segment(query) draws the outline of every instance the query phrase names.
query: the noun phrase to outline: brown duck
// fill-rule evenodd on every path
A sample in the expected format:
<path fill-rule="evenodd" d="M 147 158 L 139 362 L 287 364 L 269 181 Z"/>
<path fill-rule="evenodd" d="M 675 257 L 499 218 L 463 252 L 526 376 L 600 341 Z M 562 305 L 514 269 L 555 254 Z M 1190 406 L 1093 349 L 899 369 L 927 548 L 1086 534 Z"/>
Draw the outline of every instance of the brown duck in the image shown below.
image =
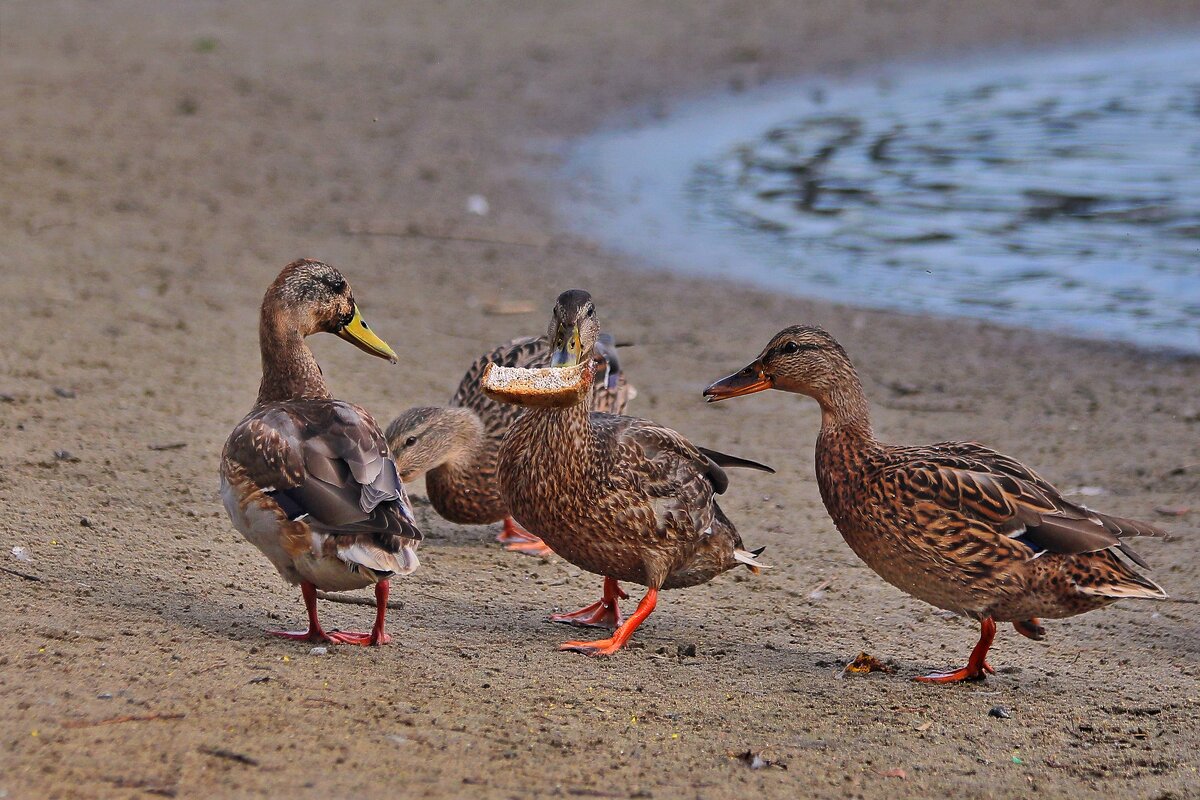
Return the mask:
<path fill-rule="evenodd" d="M 646 420 L 590 411 L 584 401 L 564 407 L 531 407 L 513 424 L 499 451 L 498 472 L 501 491 L 511 515 L 571 563 L 605 577 L 602 599 L 578 611 L 551 616 L 552 621 L 617 628 L 611 637 L 598 641 L 568 641 L 559 648 L 595 655 L 610 655 L 620 649 L 655 607 L 659 590 L 694 586 L 741 564 L 757 572 L 760 566 L 715 500 L 729 485 L 723 466 L 742 466 L 771 471 L 769 467 L 697 447 L 677 432 Z M 574 367 L 586 363 L 585 379 L 594 380 L 593 352 L 600 335 L 594 303 L 587 292 L 572 289 L 558 297 L 549 329 L 553 367 Z M 617 602 L 626 596 L 617 582 L 639 583 L 649 588 L 634 614 L 622 624 Z"/>
<path fill-rule="evenodd" d="M 517 525 L 509 514 L 495 474 L 501 440 L 524 409 L 518 406 L 493 400 L 483 392 L 479 380 L 490 362 L 506 367 L 541 368 L 550 365 L 551 351 L 545 336 L 516 339 L 479 357 L 465 373 L 448 407 L 418 407 L 407 410 L 389 424 L 386 435 L 403 482 L 410 482 L 425 473 L 428 498 L 441 517 L 460 524 L 488 524 L 503 520 L 503 528 L 497 539 L 510 550 L 543 556 L 553 553 L 540 539 Z M 592 409 L 620 414 L 637 392 L 621 372 L 613 339 L 604 335 L 596 347 L 597 377 L 592 390 Z"/>
<path fill-rule="evenodd" d="M 981 637 L 964 668 L 917 678 L 931 683 L 977 680 L 994 671 L 985 659 L 995 636 L 995 622 L 1011 622 L 1019 633 L 1039 641 L 1046 633 L 1038 617 L 1063 618 L 1103 607 L 1123 598 L 1166 598 L 1164 590 L 1128 565 L 1148 566 L 1123 540 L 1136 536 L 1163 536 L 1163 531 L 1149 524 L 1102 514 L 1066 500 L 1056 488 L 1020 462 L 976 443 L 950 442 L 911 447 L 884 444 L 875 439 L 862 386 L 845 350 L 821 328 L 797 326 L 779 332 L 750 366 L 711 385 L 704 393 L 710 402 L 773 388 L 811 396 L 821 407 L 822 423 L 816 446 L 816 472 L 822 499 L 836 526 L 855 553 L 890 584 L 928 603 L 981 621 Z"/>
<path fill-rule="evenodd" d="M 310 622 L 307 632 L 271 631 L 273 635 L 309 641 L 378 645 L 390 640 L 383 627 L 391 576 L 411 573 L 418 565 L 416 550 L 420 535 L 382 432 L 365 409 L 332 397 L 304 337 L 320 332 L 331 332 L 373 355 L 396 362 L 395 352 L 364 323 L 346 279 L 335 269 L 318 261 L 300 260 L 285 267 L 264 295 L 260 319 L 262 377 L 256 405 L 229 436 L 221 460 L 221 497 L 234 526 L 267 556 L 288 583 L 300 584 Z M 372 632 L 324 631 L 317 618 L 316 590 L 352 590 L 374 585 L 377 609 Z"/>

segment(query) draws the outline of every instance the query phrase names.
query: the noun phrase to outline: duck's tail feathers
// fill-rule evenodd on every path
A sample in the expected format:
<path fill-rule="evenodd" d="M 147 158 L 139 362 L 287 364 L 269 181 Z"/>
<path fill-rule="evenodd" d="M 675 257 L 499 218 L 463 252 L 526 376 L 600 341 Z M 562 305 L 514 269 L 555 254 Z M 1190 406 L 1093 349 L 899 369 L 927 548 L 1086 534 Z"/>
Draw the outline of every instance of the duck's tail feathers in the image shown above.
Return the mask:
<path fill-rule="evenodd" d="M 1123 570 L 1124 574 L 1094 586 L 1080 586 L 1079 590 L 1083 593 L 1102 597 L 1140 599 L 1167 599 L 1168 595 L 1164 589 L 1155 582 L 1130 570 Z"/>
<path fill-rule="evenodd" d="M 733 556 L 736 561 L 746 566 L 749 570 L 755 574 L 760 574 L 763 569 L 772 569 L 771 565 L 763 564 L 756 559 L 765 549 L 765 547 L 761 547 L 755 550 L 751 551 L 743 549 L 735 549 Z"/>
<path fill-rule="evenodd" d="M 770 466 L 751 460 L 731 455 L 703 447 L 696 447 L 699 451 L 714 463 L 723 468 L 727 467 L 752 469 L 774 474 L 775 470 Z"/>
<path fill-rule="evenodd" d="M 338 548 L 338 554 L 341 559 L 355 565 L 367 568 L 375 572 L 399 575 L 409 575 L 418 568 L 419 562 L 416 551 L 418 543 L 402 538 L 403 545 L 394 554 L 372 543 L 367 543 L 360 540 Z"/>

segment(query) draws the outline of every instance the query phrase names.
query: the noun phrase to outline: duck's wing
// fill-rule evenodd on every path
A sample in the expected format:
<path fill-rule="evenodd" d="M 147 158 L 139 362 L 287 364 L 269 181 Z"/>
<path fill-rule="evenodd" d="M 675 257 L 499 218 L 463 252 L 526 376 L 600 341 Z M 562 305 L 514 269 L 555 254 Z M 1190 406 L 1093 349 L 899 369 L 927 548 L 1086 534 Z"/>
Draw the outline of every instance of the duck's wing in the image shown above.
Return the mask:
<path fill-rule="evenodd" d="M 936 515 L 940 511 L 954 512 L 980 526 L 1020 542 L 1032 551 L 1032 558 L 1046 551 L 1071 555 L 1115 549 L 1141 567 L 1148 565 L 1122 540 L 1136 536 L 1166 536 L 1165 531 L 1150 524 L 1102 514 L 1065 499 L 1053 485 L 1016 460 L 978 444 L 949 442 L 922 447 L 893 449 L 879 471 L 887 493 L 912 505 L 919 513 Z"/>
<path fill-rule="evenodd" d="M 340 553 L 354 561 L 386 571 L 405 571 L 407 559 L 396 568 L 384 554 L 410 553 L 414 543 L 422 538 L 382 433 L 370 415 L 360 407 L 340 401 L 293 401 L 265 405 L 248 415 L 228 439 L 224 458 L 237 466 L 259 491 L 276 502 L 288 519 L 304 521 L 314 532 L 337 537 Z"/>
<path fill-rule="evenodd" d="M 649 498 L 649 502 L 631 502 L 620 512 L 627 516 L 644 517 L 640 521 L 647 527 L 676 539 L 691 540 L 710 535 L 718 513 L 714 495 L 723 493 L 728 486 L 728 478 L 723 468 L 675 430 L 646 420 L 596 412 L 591 415 L 593 430 L 612 465 L 611 474 L 619 479 L 620 485 L 636 487 Z"/>

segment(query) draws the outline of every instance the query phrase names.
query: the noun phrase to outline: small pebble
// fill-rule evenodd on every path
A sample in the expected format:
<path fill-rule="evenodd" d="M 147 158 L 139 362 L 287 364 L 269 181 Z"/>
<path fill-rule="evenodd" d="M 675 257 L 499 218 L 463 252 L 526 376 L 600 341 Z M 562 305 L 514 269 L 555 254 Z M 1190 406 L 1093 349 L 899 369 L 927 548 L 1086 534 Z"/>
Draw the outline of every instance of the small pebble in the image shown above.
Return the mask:
<path fill-rule="evenodd" d="M 93 521 L 89 517 L 85 516 L 80 518 L 79 524 L 84 527 L 92 528 L 94 525 Z"/>
<path fill-rule="evenodd" d="M 111 700 L 114 696 L 108 692 L 97 694 L 97 698 L 103 700 Z"/>
<path fill-rule="evenodd" d="M 319 656 L 327 655 L 328 651 L 328 648 L 323 646 L 313 647 L 310 651 L 310 655 Z"/>
<path fill-rule="evenodd" d="M 1011 713 L 1006 707 L 997 705 L 989 709 L 988 716 L 1004 719 L 1011 719 Z"/>
<path fill-rule="evenodd" d="M 476 194 L 468 197 L 466 206 L 469 213 L 481 216 L 487 216 L 490 211 L 490 205 L 488 201 L 484 196 Z"/>
<path fill-rule="evenodd" d="M 53 387 L 53 391 L 59 398 L 72 399 L 76 397 L 76 392 L 72 389 L 61 387 Z"/>
<path fill-rule="evenodd" d="M 677 655 L 680 657 L 696 657 L 698 649 L 696 643 L 677 644 Z"/>

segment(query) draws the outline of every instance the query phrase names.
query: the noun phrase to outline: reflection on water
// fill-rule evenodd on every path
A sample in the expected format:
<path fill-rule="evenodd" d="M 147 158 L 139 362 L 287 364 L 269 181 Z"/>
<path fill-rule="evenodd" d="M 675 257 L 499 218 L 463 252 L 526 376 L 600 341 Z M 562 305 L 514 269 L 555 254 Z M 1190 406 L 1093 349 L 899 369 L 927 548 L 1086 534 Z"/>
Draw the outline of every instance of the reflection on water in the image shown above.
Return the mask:
<path fill-rule="evenodd" d="M 986 317 L 1000 321 L 1200 352 L 1200 41 L 1112 48 L 1100 53 L 1028 57 L 957 69 L 923 67 L 901 70 L 883 80 L 836 86 L 796 85 L 757 97 L 706 103 L 652 128 L 596 135 L 580 145 L 572 162 L 589 197 L 574 210 L 588 233 L 658 261 L 755 280 L 801 294 L 903 310 Z"/>

